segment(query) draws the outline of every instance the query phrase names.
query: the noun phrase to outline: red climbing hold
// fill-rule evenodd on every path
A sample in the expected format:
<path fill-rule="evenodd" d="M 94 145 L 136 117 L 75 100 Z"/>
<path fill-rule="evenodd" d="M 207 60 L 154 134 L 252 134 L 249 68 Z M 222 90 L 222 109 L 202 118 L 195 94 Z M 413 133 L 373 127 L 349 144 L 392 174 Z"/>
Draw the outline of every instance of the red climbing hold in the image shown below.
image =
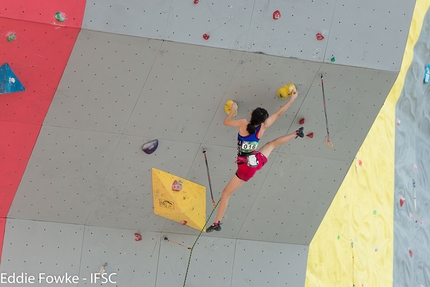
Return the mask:
<path fill-rule="evenodd" d="M 174 180 L 174 181 L 172 185 L 172 190 L 176 191 L 180 191 L 182 188 L 182 182 L 177 180 Z"/>
<path fill-rule="evenodd" d="M 182 220 L 181 223 L 181 225 L 186 226 L 187 225 L 187 221 L 186 220 Z"/>
<path fill-rule="evenodd" d="M 405 202 L 405 198 L 403 197 L 401 197 L 399 201 L 400 207 L 402 207 L 403 206 Z"/>
<path fill-rule="evenodd" d="M 142 238 L 141 234 L 137 233 L 134 233 L 135 239 L 135 241 L 139 241 L 143 239 Z"/>
<path fill-rule="evenodd" d="M 363 163 L 361 159 L 359 159 L 358 162 L 359 166 L 362 166 Z"/>
<path fill-rule="evenodd" d="M 207 40 L 211 37 L 209 35 L 205 34 L 203 34 L 203 38 L 206 40 Z"/>
<path fill-rule="evenodd" d="M 314 135 L 312 131 L 310 134 L 309 132 L 306 136 L 310 138 L 313 138 Z"/>
<path fill-rule="evenodd" d="M 198 4 L 199 2 L 199 0 L 194 0 L 194 4 Z"/>
<path fill-rule="evenodd" d="M 409 255 L 411 259 L 413 256 L 413 252 L 409 247 Z"/>
<path fill-rule="evenodd" d="M 301 118 L 299 122 L 299 124 L 303 125 L 305 122 L 305 118 Z"/>
<path fill-rule="evenodd" d="M 278 20 L 281 16 L 281 14 L 279 10 L 277 10 L 273 12 L 273 18 L 274 20 Z"/>
<path fill-rule="evenodd" d="M 324 39 L 324 37 L 321 33 L 317 33 L 316 35 L 316 39 L 319 40 L 319 41 Z"/>

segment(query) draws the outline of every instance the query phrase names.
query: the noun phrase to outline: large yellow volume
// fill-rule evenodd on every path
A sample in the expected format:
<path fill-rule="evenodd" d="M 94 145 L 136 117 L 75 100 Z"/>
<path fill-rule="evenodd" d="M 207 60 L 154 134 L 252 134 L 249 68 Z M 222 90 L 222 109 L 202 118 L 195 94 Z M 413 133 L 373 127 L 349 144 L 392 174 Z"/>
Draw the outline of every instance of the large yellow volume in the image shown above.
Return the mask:
<path fill-rule="evenodd" d="M 180 223 L 183 225 L 187 225 L 200 231 L 204 227 L 206 220 L 206 187 L 192 182 L 174 175 L 152 167 L 152 184 L 153 190 L 154 212 L 155 214 Z"/>

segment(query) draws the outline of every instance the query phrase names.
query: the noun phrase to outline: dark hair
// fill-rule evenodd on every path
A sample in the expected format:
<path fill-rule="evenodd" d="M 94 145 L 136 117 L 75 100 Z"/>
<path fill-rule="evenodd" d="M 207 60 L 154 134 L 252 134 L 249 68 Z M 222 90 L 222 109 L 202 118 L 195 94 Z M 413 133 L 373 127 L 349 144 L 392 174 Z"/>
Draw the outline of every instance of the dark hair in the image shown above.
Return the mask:
<path fill-rule="evenodd" d="M 251 134 L 255 133 L 256 126 L 257 126 L 264 122 L 269 116 L 268 112 L 263 108 L 259 108 L 261 107 L 257 108 L 252 112 L 251 117 L 250 123 L 247 126 L 247 131 Z"/>

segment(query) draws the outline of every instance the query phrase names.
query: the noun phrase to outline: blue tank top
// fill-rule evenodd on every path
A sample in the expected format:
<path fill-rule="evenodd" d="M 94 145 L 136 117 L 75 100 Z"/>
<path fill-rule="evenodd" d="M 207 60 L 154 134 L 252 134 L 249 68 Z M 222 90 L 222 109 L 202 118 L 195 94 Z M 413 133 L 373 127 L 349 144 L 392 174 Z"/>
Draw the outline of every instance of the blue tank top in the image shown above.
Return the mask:
<path fill-rule="evenodd" d="M 258 125 L 260 126 L 256 127 L 255 133 L 247 135 L 248 136 L 242 136 L 238 133 L 237 153 L 238 156 L 244 155 L 248 154 L 257 149 L 259 140 L 260 140 L 257 136 L 262 125 Z"/>

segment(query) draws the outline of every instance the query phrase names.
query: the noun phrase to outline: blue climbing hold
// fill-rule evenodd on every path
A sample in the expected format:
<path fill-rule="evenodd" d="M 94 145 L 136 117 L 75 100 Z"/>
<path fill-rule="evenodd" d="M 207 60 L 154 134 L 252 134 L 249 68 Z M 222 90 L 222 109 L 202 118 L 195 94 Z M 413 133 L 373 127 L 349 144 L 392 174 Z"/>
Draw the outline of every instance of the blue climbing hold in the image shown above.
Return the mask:
<path fill-rule="evenodd" d="M 4 63 L 0 68 L 0 94 L 3 94 L 15 92 L 24 91 L 25 89 L 19 80 L 13 72 L 10 67 L 7 63 Z"/>
<path fill-rule="evenodd" d="M 430 82 L 430 64 L 428 64 L 425 68 L 424 79 L 424 83 L 427 84 Z"/>

